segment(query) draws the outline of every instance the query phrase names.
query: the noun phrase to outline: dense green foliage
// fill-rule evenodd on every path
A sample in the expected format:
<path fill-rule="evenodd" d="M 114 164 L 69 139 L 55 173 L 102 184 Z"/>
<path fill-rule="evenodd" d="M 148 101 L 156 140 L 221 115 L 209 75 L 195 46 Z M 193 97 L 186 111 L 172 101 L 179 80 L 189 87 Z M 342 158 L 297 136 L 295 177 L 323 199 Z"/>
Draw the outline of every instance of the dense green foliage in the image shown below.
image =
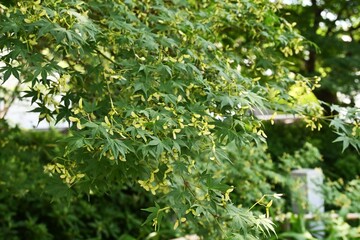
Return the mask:
<path fill-rule="evenodd" d="M 285 58 L 302 52 L 310 43 L 297 33 L 293 25 L 277 15 L 279 6 L 265 0 L 217 1 L 79 1 L 40 1 L 13 1 L 6 6 L 1 5 L 0 36 L 1 61 L 6 65 L 1 68 L 3 83 L 14 77 L 18 82 L 15 93 L 1 99 L 7 104 L 16 96 L 30 99 L 41 120 L 52 122 L 68 121 L 71 126 L 69 134 L 61 137 L 53 158 L 35 164 L 39 173 L 34 176 L 43 184 L 39 190 L 52 191 L 54 205 L 48 205 L 55 211 L 70 211 L 71 215 L 61 223 L 60 213 L 56 213 L 54 219 L 64 226 L 76 225 L 68 234 L 85 238 L 99 234 L 98 238 L 117 236 L 133 228 L 119 230 L 108 222 L 132 219 L 124 214 L 106 216 L 109 209 L 90 211 L 91 205 L 83 200 L 79 202 L 80 208 L 65 207 L 58 202 L 61 196 L 69 195 L 71 199 L 88 197 L 103 204 L 108 193 L 111 204 L 132 202 L 149 214 L 143 225 L 154 227 L 158 232 L 169 223 L 174 230 L 194 232 L 208 239 L 248 239 L 270 235 L 274 230 L 272 221 L 268 218 L 270 205 L 280 197 L 276 192 L 276 184 L 281 185 L 285 181 L 279 173 L 288 173 L 290 164 L 276 174 L 270 156 L 264 153 L 266 137 L 260 120 L 252 113 L 256 110 L 269 109 L 301 116 L 311 128 L 322 128 L 318 121 L 322 116 L 319 104 L 299 101 L 290 93 L 295 86 L 310 92 L 317 86 L 319 78 L 306 78 L 292 71 L 292 64 Z M 358 113 L 349 111 L 348 119 L 334 118 L 331 122 L 344 146 L 360 147 Z M 265 212 L 248 211 L 253 204 L 265 207 Z M 93 220 L 89 228 L 77 224 L 88 218 Z M 133 199 L 140 190 L 145 198 L 138 203 Z M 141 238 L 143 228 L 131 234 Z M 238 199 L 231 199 L 232 191 L 240 195 Z M 128 195 L 117 196 L 118 191 L 128 191 Z M 35 223 L 30 215 L 24 224 Z M 40 223 L 39 228 L 46 234 L 46 227 Z M 256 184 L 262 186 L 253 191 L 251 186 Z M 3 181 L 13 184 L 10 176 Z M 20 190 L 30 191 L 21 183 Z M 18 163 L 7 166 L 13 169 Z M 41 172 L 43 164 L 45 177 Z"/>
<path fill-rule="evenodd" d="M 310 143 L 318 149 L 322 157 L 322 162 L 315 162 L 306 167 L 321 167 L 323 170 L 325 175 L 333 180 L 339 179 L 340 178 L 346 181 L 350 181 L 354 179 L 358 176 L 360 176 L 360 165 L 358 152 L 355 149 L 349 148 L 342 152 L 342 143 L 336 142 L 329 142 L 329 139 L 335 139 L 336 135 L 329 127 L 325 126 L 319 131 L 312 131 L 309 129 L 305 128 L 306 122 L 298 121 L 291 124 L 286 124 L 278 123 L 273 125 L 269 122 L 265 124 L 265 132 L 268 137 L 267 140 L 268 150 L 272 157 L 276 162 L 285 154 L 292 154 L 302 148 L 305 143 Z M 300 166 L 294 165 L 293 168 L 296 168 Z M 301 161 L 299 158 L 299 164 Z"/>
<path fill-rule="evenodd" d="M 143 194 L 139 196 L 140 190 L 133 187 L 130 191 L 124 188 L 105 195 L 85 195 L 74 197 L 59 196 L 59 192 L 64 193 L 68 187 L 59 179 L 50 177 L 43 173 L 44 165 L 52 162 L 55 157 L 59 155 L 60 148 L 58 140 L 63 136 L 55 131 L 45 132 L 34 132 L 8 128 L 2 121 L 0 135 L 1 139 L 0 166 L 1 171 L 0 180 L 0 239 L 121 239 L 127 235 L 131 235 L 143 240 L 152 230 L 152 226 L 141 227 L 142 222 L 146 219 L 146 214 L 139 210 L 151 203 L 151 197 Z"/>

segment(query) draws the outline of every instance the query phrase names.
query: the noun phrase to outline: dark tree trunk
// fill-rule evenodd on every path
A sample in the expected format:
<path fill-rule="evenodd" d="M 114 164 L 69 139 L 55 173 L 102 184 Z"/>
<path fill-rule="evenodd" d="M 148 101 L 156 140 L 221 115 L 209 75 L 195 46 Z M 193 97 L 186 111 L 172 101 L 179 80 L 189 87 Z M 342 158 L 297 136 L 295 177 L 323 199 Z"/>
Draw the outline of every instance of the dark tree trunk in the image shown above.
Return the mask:
<path fill-rule="evenodd" d="M 329 104 L 333 104 L 337 103 L 337 98 L 336 93 L 326 88 L 319 88 L 314 91 L 315 96 L 321 101 L 326 103 L 328 103 L 323 105 L 324 109 L 324 114 L 328 116 L 331 115 L 331 112 L 327 104 Z M 309 59 L 305 61 L 305 68 L 306 75 L 311 76 L 317 75 L 316 74 L 316 67 L 317 53 L 316 49 L 313 48 L 309 50 Z M 314 19 L 312 27 L 312 36 L 316 36 L 316 31 L 318 30 L 320 21 L 321 21 L 321 13 L 323 9 L 317 5 L 317 1 L 315 0 L 311 0 L 312 4 L 313 14 L 313 19 Z"/>

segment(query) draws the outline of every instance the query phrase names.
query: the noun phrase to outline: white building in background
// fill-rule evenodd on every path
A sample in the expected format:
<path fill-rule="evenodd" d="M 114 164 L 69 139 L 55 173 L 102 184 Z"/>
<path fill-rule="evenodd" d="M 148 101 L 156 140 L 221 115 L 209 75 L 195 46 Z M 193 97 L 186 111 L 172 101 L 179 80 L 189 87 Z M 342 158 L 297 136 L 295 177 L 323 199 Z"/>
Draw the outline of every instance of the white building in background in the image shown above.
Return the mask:
<path fill-rule="evenodd" d="M 11 126 L 18 126 L 25 129 L 48 129 L 54 127 L 63 129 L 69 127 L 68 123 L 64 122 L 58 123 L 56 126 L 47 122 L 44 120 L 39 123 L 38 121 L 39 117 L 39 113 L 29 112 L 36 107 L 35 103 L 32 107 L 30 99 L 22 99 L 24 100 L 15 99 L 14 101 L 7 110 L 4 102 L 1 98 L 4 93 L 0 91 L 0 113 L 0 117 L 3 117 L 4 113 L 6 112 L 5 118 L 10 125 Z M 0 78 L 0 82 L 1 86 L 11 91 L 15 89 L 18 83 L 18 81 L 15 77 L 11 76 L 4 84 L 2 78 Z M 0 68 L 4 66 L 4 64 L 0 62 Z"/>
<path fill-rule="evenodd" d="M 20 127 L 20 128 L 29 129 L 47 129 L 55 127 L 58 128 L 67 128 L 69 125 L 66 123 L 59 123 L 55 126 L 54 124 L 51 124 L 44 120 L 39 123 L 38 121 L 39 117 L 39 113 L 30 112 L 31 110 L 35 108 L 35 107 L 31 105 L 29 100 L 22 100 L 24 101 L 15 100 L 14 102 L 9 109 L 5 118 L 11 126 L 15 126 L 16 125 Z M 0 112 L 2 107 L 0 103 Z"/>

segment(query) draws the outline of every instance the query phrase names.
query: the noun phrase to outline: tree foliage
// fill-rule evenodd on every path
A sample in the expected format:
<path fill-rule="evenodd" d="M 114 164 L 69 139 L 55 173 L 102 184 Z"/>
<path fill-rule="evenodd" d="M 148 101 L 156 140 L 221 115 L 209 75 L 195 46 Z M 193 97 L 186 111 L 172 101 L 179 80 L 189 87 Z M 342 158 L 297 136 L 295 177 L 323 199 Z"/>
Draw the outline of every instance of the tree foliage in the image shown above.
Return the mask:
<path fill-rule="evenodd" d="M 303 62 L 300 69 L 304 74 L 311 75 L 317 74 L 322 76 L 321 86 L 316 92 L 319 99 L 331 103 L 337 103 L 342 101 L 337 100 L 337 93 L 339 92 L 348 96 L 349 100 L 345 101 L 350 106 L 355 104 L 355 98 L 359 91 L 359 68 L 358 64 L 360 55 L 359 40 L 360 42 L 360 22 L 359 24 L 360 4 L 356 1 L 348 1 L 344 0 L 338 1 L 314 1 L 307 5 L 303 5 L 301 0 L 293 4 L 286 6 L 285 11 L 291 13 L 287 15 L 287 19 L 297 22 L 297 28 L 303 36 L 318 45 L 318 50 L 313 47 L 309 48 L 299 60 Z"/>
<path fill-rule="evenodd" d="M 314 0 L 306 4 L 302 1 L 297 1 L 285 7 L 283 13 L 289 21 L 296 21 L 298 32 L 317 45 L 307 46 L 304 52 L 292 59 L 295 63 L 296 71 L 302 73 L 306 76 L 320 76 L 322 79 L 318 87 L 314 92 L 319 100 L 323 103 L 325 110 L 325 114 L 332 118 L 331 125 L 336 133 L 339 135 L 336 141 L 343 142 L 343 150 L 352 145 L 355 149 L 359 150 L 359 138 L 360 134 L 358 129 L 360 116 L 359 106 L 356 99 L 359 97 L 359 64 L 360 50 L 359 46 L 360 36 L 360 25 L 359 20 L 360 6 L 357 1 L 316 1 Z M 340 118 L 347 120 L 353 126 L 342 126 L 337 123 L 344 121 Z"/>
<path fill-rule="evenodd" d="M 45 172 L 51 176 L 61 178 L 75 193 L 96 194 L 136 185 L 157 196 L 154 206 L 144 209 L 150 214 L 145 224 L 150 223 L 159 231 L 163 216 L 172 214 L 174 218 L 174 227 L 189 226 L 204 237 L 241 239 L 242 235 L 270 234 L 273 230 L 272 222 L 266 218 L 233 204 L 229 196 L 232 187 L 222 182 L 222 177 L 216 174 L 224 162 L 233 161 L 223 149 L 231 143 L 239 147 L 264 141 L 266 137 L 262 129 L 261 121 L 254 116 L 253 111 L 259 109 L 269 109 L 309 117 L 307 122 L 313 126 L 320 115 L 319 108 L 297 103 L 288 91 L 296 83 L 311 91 L 318 78 L 306 78 L 292 71 L 286 57 L 301 52 L 308 42 L 294 30 L 294 25 L 276 15 L 280 5 L 270 4 L 266 0 L 238 1 L 97 1 L 69 1 L 46 0 L 42 1 L 20 1 L 8 6 L 1 5 L 0 34 L 1 61 L 6 64 L 1 69 L 3 81 L 7 81 L 12 75 L 26 88 L 21 96 L 30 99 L 35 108 L 31 111 L 39 113 L 39 121 L 59 122 L 65 120 L 71 125 L 70 136 L 63 140 L 66 146 L 63 155 L 45 166 Z"/>

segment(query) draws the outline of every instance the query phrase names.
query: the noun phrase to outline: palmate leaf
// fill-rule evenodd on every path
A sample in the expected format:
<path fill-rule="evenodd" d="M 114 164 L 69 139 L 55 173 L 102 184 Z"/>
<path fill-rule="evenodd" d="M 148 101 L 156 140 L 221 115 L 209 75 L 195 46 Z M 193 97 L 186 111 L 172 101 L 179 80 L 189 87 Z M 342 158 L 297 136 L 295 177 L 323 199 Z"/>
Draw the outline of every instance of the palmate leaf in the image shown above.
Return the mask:
<path fill-rule="evenodd" d="M 73 9 L 69 9 L 67 13 L 72 16 L 75 16 L 77 22 L 74 26 L 75 29 L 78 29 L 82 36 L 83 37 L 90 37 L 90 40 L 95 40 L 95 36 L 99 31 L 97 28 L 97 27 L 85 13 L 82 13 L 84 14 L 79 13 Z"/>
<path fill-rule="evenodd" d="M 273 221 L 269 218 L 266 218 L 265 215 L 263 216 L 261 216 L 257 219 L 256 228 L 260 230 L 265 236 L 269 236 L 269 237 L 273 234 L 277 235 L 274 227 L 275 225 Z"/>
<path fill-rule="evenodd" d="M 232 163 L 232 162 L 227 153 L 224 149 L 220 148 L 215 148 L 214 154 L 215 158 L 216 159 L 220 162 L 227 161 L 230 163 Z"/>
<path fill-rule="evenodd" d="M 50 32 L 51 32 L 51 30 L 56 26 L 51 22 L 47 20 L 43 19 L 37 22 L 36 23 L 36 24 L 39 28 L 37 35 L 38 39 L 39 38 Z"/>
<path fill-rule="evenodd" d="M 115 159 L 118 159 L 120 153 L 124 158 L 126 155 L 126 153 L 129 149 L 122 141 L 118 139 L 114 139 L 112 142 L 112 144 L 111 148 Z"/>
<path fill-rule="evenodd" d="M 74 151 L 79 149 L 85 146 L 84 136 L 83 138 L 83 136 L 79 134 L 75 134 L 74 136 L 68 137 L 62 140 L 62 142 L 70 143 L 69 144 L 67 148 L 67 154 L 69 154 Z"/>
<path fill-rule="evenodd" d="M 217 131 L 216 132 L 219 138 L 219 140 L 225 144 L 235 141 L 238 145 L 242 145 L 247 140 L 246 137 L 247 133 L 244 133 L 244 129 L 242 129 L 238 131 L 234 130 L 231 126 L 233 126 L 232 121 L 230 117 L 225 120 L 221 122 L 216 121 L 215 123 Z M 242 126 L 245 123 L 241 122 Z M 239 120 L 234 120 L 237 121 Z"/>
<path fill-rule="evenodd" d="M 10 77 L 12 73 L 12 69 L 10 68 L 4 72 L 3 77 L 3 82 L 6 82 Z"/>
<path fill-rule="evenodd" d="M 161 209 L 159 204 L 155 202 L 155 207 L 151 207 L 143 209 L 142 210 L 150 213 L 149 215 L 145 221 L 142 225 L 149 224 L 147 223 L 153 222 L 156 231 L 160 231 L 160 229 L 161 223 L 165 213 L 164 212 L 167 208 L 168 207 L 162 208 Z"/>
<path fill-rule="evenodd" d="M 155 202 L 155 207 L 151 207 L 143 209 L 142 210 L 150 213 L 145 221 L 142 225 L 143 225 L 147 224 L 151 222 L 155 219 L 156 219 L 158 211 L 160 210 L 160 206 L 156 203 Z"/>
<path fill-rule="evenodd" d="M 333 127 L 338 131 L 340 130 L 344 132 L 347 132 L 346 126 L 345 126 L 343 121 L 341 119 L 337 118 L 333 119 L 332 119 L 329 126 Z"/>
<path fill-rule="evenodd" d="M 221 96 L 220 99 L 221 103 L 220 108 L 223 108 L 225 106 L 230 106 L 231 108 L 234 107 L 234 99 L 233 101 L 232 97 L 225 95 L 226 96 Z"/>
<path fill-rule="evenodd" d="M 336 133 L 341 136 L 336 138 L 333 142 L 342 142 L 343 146 L 342 151 L 343 153 L 350 145 L 354 148 L 359 152 L 360 150 L 360 139 L 355 139 L 357 138 L 350 137 L 347 135 L 343 133 Z"/>
<path fill-rule="evenodd" d="M 155 137 L 154 138 L 154 139 L 149 142 L 148 145 L 151 146 L 156 146 L 162 144 L 162 141 L 159 139 Z"/>
<path fill-rule="evenodd" d="M 340 134 L 342 135 L 338 137 L 332 142 L 341 142 L 343 143 L 343 147 L 342 152 L 349 147 L 349 138 L 343 134 Z"/>
<path fill-rule="evenodd" d="M 355 107 L 341 107 L 337 105 L 331 105 L 331 111 L 336 111 L 339 115 L 335 116 L 330 122 L 329 126 L 334 128 L 334 132 L 339 136 L 332 142 L 343 142 L 343 151 L 350 146 L 354 147 L 359 153 L 360 149 L 360 132 L 358 124 L 360 115 L 359 109 Z"/>
<path fill-rule="evenodd" d="M 222 183 L 220 178 L 216 178 L 212 175 L 205 172 L 203 172 L 200 177 L 200 181 L 203 182 L 206 187 L 210 190 L 224 192 L 230 188 L 231 188 L 229 185 Z"/>
<path fill-rule="evenodd" d="M 228 204 L 226 207 L 227 212 L 232 219 L 231 223 L 233 228 L 238 229 L 241 233 L 246 235 L 250 230 L 248 227 L 248 225 L 255 221 L 255 220 L 254 216 L 250 213 L 244 210 L 245 209 L 240 209 L 232 204 Z"/>

